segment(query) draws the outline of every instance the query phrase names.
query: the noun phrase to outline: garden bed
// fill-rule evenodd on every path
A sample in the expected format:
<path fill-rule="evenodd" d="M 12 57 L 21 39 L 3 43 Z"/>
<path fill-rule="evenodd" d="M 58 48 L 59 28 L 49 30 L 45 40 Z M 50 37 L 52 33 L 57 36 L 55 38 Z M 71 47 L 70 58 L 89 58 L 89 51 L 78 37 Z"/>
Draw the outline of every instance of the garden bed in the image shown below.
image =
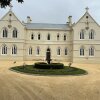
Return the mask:
<path fill-rule="evenodd" d="M 88 73 L 84 70 L 79 68 L 72 67 L 64 66 L 64 68 L 58 69 L 51 69 L 53 68 L 47 69 L 35 68 L 34 65 L 26 65 L 24 66 L 20 66 L 12 67 L 11 70 L 15 70 L 16 71 L 30 74 L 34 74 L 45 75 L 79 75 L 86 74 Z"/>

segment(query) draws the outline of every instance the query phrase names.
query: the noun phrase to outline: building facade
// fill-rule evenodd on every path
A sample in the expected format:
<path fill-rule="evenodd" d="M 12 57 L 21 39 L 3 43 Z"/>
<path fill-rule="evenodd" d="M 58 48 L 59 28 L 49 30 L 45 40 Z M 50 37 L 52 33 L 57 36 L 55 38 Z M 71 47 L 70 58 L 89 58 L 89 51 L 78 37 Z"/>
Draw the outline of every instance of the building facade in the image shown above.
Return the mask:
<path fill-rule="evenodd" d="M 63 61 L 70 62 L 89 63 L 99 63 L 100 61 L 100 27 L 96 22 L 91 16 L 88 11 L 88 9 L 86 9 L 86 11 L 84 15 L 76 22 L 78 23 L 72 23 L 72 16 L 69 16 L 68 18 L 68 22 L 65 24 L 57 24 L 37 23 L 33 23 L 32 24 L 31 19 L 28 15 L 27 19 L 27 23 L 23 22 L 21 22 L 11 10 L 4 16 L 1 18 L 0 23 L 0 60 L 3 61 L 43 61 L 46 59 L 46 55 L 47 49 L 49 49 L 51 53 L 51 57 L 52 61 L 59 61 L 57 62 Z"/>

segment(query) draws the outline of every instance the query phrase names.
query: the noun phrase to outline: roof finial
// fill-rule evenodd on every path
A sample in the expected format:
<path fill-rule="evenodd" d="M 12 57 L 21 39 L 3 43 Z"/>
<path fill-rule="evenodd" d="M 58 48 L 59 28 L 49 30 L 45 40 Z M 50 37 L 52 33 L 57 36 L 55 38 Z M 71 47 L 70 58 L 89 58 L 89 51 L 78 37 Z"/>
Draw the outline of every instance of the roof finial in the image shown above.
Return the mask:
<path fill-rule="evenodd" d="M 13 7 L 11 3 L 10 3 L 9 7 L 11 8 L 8 10 L 12 11 L 12 7 Z"/>
<path fill-rule="evenodd" d="M 87 13 L 89 9 L 88 7 L 85 8 L 86 10 Z"/>

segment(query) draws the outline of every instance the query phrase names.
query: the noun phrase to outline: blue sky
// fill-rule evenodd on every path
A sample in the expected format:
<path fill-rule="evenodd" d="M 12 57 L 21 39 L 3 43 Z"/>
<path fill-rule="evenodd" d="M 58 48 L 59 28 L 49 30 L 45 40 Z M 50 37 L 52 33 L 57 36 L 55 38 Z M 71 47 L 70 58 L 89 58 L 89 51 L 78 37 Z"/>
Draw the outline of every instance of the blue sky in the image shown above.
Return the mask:
<path fill-rule="evenodd" d="M 85 9 L 88 5 L 89 9 L 89 11 L 93 18 L 99 23 L 100 23 L 100 0 L 24 0 L 24 3 L 22 4 L 16 2 L 18 1 L 14 0 L 13 0 L 12 5 L 13 3 L 13 11 L 20 20 L 26 21 L 26 17 L 29 16 L 32 18 L 32 22 L 35 23 L 61 23 L 59 24 L 66 23 L 67 21 L 67 17 L 70 15 L 72 15 L 73 19 L 73 22 L 75 22 L 85 13 Z M 9 12 L 9 7 L 5 8 L 7 9 L 0 9 L 0 17 L 2 17 L 8 10 Z"/>

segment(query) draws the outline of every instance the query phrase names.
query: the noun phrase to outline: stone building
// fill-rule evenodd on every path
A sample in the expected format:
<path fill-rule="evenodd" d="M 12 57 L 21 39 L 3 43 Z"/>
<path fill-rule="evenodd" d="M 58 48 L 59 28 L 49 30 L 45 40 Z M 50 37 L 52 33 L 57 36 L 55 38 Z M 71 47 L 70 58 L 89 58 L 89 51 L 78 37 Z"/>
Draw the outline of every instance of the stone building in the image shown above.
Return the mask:
<path fill-rule="evenodd" d="M 0 19 L 0 60 L 3 61 L 41 61 L 45 60 L 46 56 L 47 49 L 49 49 L 51 53 L 52 62 L 53 61 L 61 61 L 72 62 L 91 63 L 99 63 L 100 61 L 100 27 L 98 23 L 92 18 L 88 11 L 88 8 L 87 8 L 85 13 L 76 23 L 72 23 L 72 16 L 69 16 L 68 18 L 68 22 L 65 24 L 59 24 L 39 23 L 32 23 L 31 19 L 28 15 L 27 20 L 27 22 L 21 22 L 11 10 Z"/>

